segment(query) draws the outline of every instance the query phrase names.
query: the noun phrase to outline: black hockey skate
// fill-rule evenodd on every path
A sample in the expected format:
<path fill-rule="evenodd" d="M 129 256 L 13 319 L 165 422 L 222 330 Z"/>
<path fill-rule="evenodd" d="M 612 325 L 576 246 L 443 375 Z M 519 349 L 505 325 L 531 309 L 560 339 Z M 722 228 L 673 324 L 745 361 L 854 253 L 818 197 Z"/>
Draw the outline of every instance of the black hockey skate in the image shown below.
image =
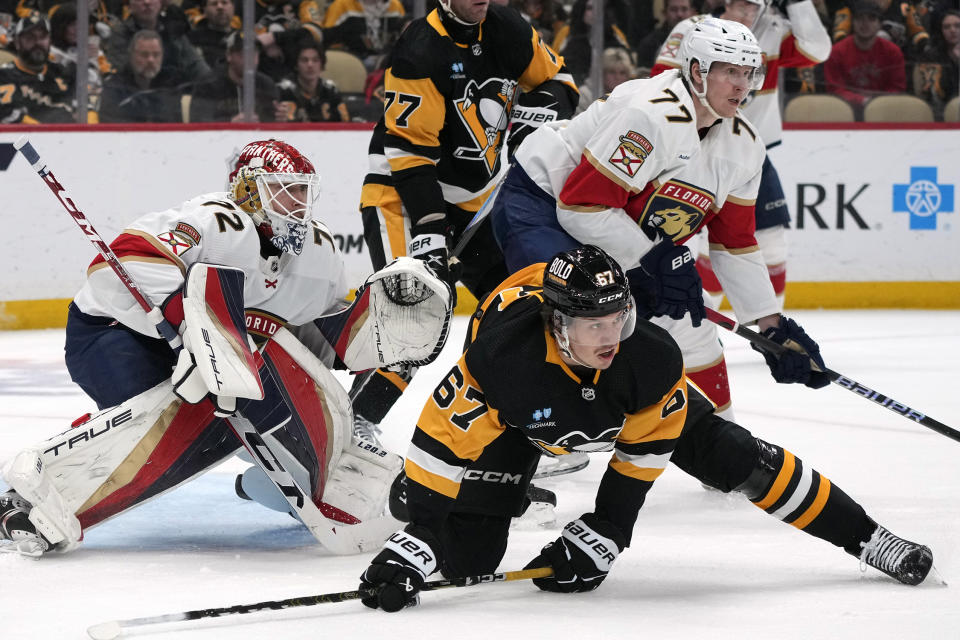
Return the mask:
<path fill-rule="evenodd" d="M 42 535 L 38 533 L 35 526 L 28 518 L 31 505 L 12 490 L 0 495 L 0 551 L 13 552 L 32 557 L 38 557 L 50 549 L 50 544 Z"/>
<path fill-rule="evenodd" d="M 862 550 L 859 556 L 861 563 L 875 568 L 903 583 L 911 586 L 921 584 L 932 568 L 932 551 L 926 546 L 902 539 L 879 524 L 868 541 L 860 543 Z"/>

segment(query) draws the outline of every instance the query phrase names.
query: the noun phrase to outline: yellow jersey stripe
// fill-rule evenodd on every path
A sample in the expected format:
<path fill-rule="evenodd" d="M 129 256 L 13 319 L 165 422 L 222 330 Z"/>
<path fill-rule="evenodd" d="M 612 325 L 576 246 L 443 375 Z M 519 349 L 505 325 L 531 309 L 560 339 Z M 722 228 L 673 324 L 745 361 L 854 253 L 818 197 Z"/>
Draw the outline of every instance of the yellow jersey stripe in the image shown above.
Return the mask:
<path fill-rule="evenodd" d="M 760 509 L 766 509 L 776 502 L 783 493 L 789 482 L 793 474 L 795 466 L 795 458 L 793 454 L 784 449 L 784 461 L 780 471 L 773 485 L 764 498 L 753 503 Z"/>

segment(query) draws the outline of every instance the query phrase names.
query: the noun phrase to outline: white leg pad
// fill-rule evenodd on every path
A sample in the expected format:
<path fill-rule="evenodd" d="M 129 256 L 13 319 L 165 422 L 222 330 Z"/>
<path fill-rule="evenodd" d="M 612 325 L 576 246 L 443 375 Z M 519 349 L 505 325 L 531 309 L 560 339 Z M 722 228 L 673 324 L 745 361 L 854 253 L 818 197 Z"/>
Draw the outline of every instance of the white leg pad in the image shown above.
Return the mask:
<path fill-rule="evenodd" d="M 324 490 L 323 501 L 357 518 L 362 522 L 382 515 L 392 482 L 403 466 L 403 459 L 397 455 L 364 443 L 351 442 L 343 450 L 337 464 L 332 468 Z"/>
<path fill-rule="evenodd" d="M 56 488 L 46 473 L 39 451 L 29 449 L 20 452 L 4 467 L 3 477 L 19 495 L 33 505 L 28 517 L 41 534 L 60 551 L 68 551 L 78 545 L 82 534 L 80 524 L 65 499 Z"/>

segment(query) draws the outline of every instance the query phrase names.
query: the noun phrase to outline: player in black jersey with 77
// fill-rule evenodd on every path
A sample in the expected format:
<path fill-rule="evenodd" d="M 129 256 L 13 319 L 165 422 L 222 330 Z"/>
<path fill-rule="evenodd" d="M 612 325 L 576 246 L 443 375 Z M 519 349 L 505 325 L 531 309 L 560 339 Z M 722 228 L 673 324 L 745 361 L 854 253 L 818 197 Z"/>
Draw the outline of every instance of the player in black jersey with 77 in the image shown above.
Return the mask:
<path fill-rule="evenodd" d="M 680 350 L 666 331 L 637 317 L 627 280 L 618 264 L 599 248 L 589 245 L 554 255 L 550 262 L 531 265 L 510 277 L 486 299 L 472 319 L 465 352 L 435 390 L 419 418 L 407 456 L 404 479 L 394 484 L 395 493 L 405 491 L 406 513 L 398 513 L 404 500 L 391 497 L 394 515 L 410 523 L 390 538 L 361 577 L 362 588 L 380 587 L 378 596 L 363 599 L 367 606 L 393 611 L 418 603 L 418 592 L 427 576 L 439 570 L 448 578 L 495 572 L 505 551 L 511 518 L 525 509 L 525 492 L 541 455 L 563 456 L 575 451 L 614 451 L 596 494 L 595 509 L 566 525 L 561 536 L 545 546 L 527 568 L 552 566 L 554 576 L 533 580 L 540 589 L 563 592 L 588 591 L 600 585 L 619 553 L 630 545 L 633 526 L 648 491 L 669 462 L 720 492 L 741 492 L 758 507 L 801 530 L 829 542 L 905 584 L 920 584 L 933 565 L 930 548 L 899 538 L 870 518 L 855 500 L 787 450 L 754 437 L 749 431 L 714 414 L 715 407 L 685 376 Z"/>

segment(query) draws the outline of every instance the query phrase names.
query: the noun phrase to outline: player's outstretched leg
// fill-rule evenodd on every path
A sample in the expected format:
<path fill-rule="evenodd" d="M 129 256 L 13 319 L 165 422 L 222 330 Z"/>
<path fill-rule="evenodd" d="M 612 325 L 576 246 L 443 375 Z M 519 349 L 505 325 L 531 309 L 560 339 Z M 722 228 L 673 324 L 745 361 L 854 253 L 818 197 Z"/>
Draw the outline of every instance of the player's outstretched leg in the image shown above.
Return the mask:
<path fill-rule="evenodd" d="M 790 452 L 778 446 L 756 439 L 759 452 L 757 464 L 746 481 L 734 489 L 744 494 L 759 508 L 797 528 L 841 547 L 866 565 L 873 567 L 905 584 L 916 585 L 923 581 L 932 567 L 932 552 L 928 547 L 901 538 L 877 523 L 865 513 L 861 506 L 827 478 L 805 464 Z"/>
<path fill-rule="evenodd" d="M 794 527 L 843 549 L 866 565 L 876 568 L 904 584 L 915 585 L 923 581 L 932 567 L 932 553 L 928 547 L 898 537 L 869 517 L 861 506 L 841 489 L 789 451 L 754 437 L 748 430 L 708 412 L 686 425 L 671 460 L 682 469 L 702 482 L 723 492 L 736 491 L 743 494 L 760 509 Z"/>

